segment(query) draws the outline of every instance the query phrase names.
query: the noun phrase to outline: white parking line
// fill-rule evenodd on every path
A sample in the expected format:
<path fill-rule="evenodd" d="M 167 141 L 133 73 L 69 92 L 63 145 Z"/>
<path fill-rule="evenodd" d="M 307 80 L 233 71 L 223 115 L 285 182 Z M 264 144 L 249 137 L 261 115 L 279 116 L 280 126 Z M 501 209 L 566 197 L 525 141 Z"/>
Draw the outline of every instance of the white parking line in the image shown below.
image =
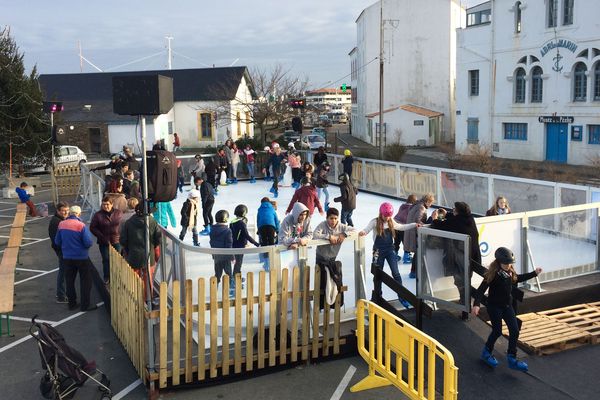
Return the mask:
<path fill-rule="evenodd" d="M 12 320 L 27 322 L 31 322 L 31 318 L 19 317 L 11 315 L 10 318 Z M 56 321 L 52 321 L 39 319 L 36 319 L 36 322 L 45 323 L 52 325 L 57 323 Z"/>
<path fill-rule="evenodd" d="M 30 269 L 24 268 L 14 268 L 18 271 L 32 272 L 39 273 L 44 273 L 49 271 L 43 270 Z"/>
<path fill-rule="evenodd" d="M 38 239 L 35 241 L 29 243 L 23 244 L 20 246 L 21 248 L 24 247 L 34 244 L 35 244 L 51 239 L 49 238 L 46 238 L 42 239 Z M 1 254 L 6 250 L 0 250 L 0 254 Z"/>
<path fill-rule="evenodd" d="M 133 382 L 125 388 L 111 398 L 114 400 L 119 400 L 123 398 L 141 384 L 142 384 L 142 380 L 138 379 L 137 380 Z"/>
<path fill-rule="evenodd" d="M 331 398 L 331 400 L 339 400 L 343 394 L 345 390 L 357 369 L 352 365 L 351 364 L 346 373 L 340 382 L 338 386 L 333 394 Z"/>
<path fill-rule="evenodd" d="M 30 277 L 14 283 L 15 286 L 22 283 L 29 281 L 51 273 L 58 271 L 58 268 L 55 268 L 55 269 Z"/>
<path fill-rule="evenodd" d="M 1 348 L 0 349 L 0 353 L 1 353 L 14 347 L 32 338 L 31 334 L 26 336 L 20 339 Z M 87 312 L 80 311 L 76 313 L 57 322 L 51 325 L 54 327 L 58 326 L 62 324 L 80 316 L 86 313 Z M 96 306 L 100 306 L 104 304 L 105 303 L 101 302 L 96 304 L 98 305 Z"/>

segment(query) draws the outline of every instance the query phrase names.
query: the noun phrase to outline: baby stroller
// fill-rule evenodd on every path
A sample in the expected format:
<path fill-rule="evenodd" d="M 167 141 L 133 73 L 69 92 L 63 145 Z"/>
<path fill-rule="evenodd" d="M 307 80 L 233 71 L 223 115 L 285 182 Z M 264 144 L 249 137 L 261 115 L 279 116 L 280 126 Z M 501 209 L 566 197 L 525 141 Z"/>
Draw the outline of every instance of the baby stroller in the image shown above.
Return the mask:
<path fill-rule="evenodd" d="M 31 335 L 37 342 L 43 368 L 47 371 L 40 381 L 40 391 L 45 398 L 58 400 L 71 399 L 79 388 L 89 379 L 95 383 L 101 393 L 99 399 L 104 400 L 112 399 L 112 393 L 109 387 L 110 382 L 104 373 L 97 368 L 94 361 L 88 362 L 81 353 L 67 345 L 64 338 L 57 330 L 47 323 L 39 323 L 35 321 L 37 314 L 32 320 L 32 324 L 29 331 Z"/>

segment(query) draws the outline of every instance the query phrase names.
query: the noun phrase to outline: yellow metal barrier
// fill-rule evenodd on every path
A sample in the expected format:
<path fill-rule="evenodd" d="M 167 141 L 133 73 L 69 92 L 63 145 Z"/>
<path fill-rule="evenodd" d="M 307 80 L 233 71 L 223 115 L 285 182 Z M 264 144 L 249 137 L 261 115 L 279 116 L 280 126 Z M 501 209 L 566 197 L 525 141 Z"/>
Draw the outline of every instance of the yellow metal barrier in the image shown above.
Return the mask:
<path fill-rule="evenodd" d="M 436 366 L 439 361 L 443 361 L 443 400 L 457 399 L 458 369 L 455 365 L 453 355 L 434 339 L 375 304 L 365 300 L 360 300 L 357 304 L 357 340 L 359 353 L 369 365 L 369 375 L 351 388 L 351 392 L 391 385 L 395 386 L 411 399 L 436 399 Z M 368 349 L 365 345 L 365 317 L 368 317 Z"/>

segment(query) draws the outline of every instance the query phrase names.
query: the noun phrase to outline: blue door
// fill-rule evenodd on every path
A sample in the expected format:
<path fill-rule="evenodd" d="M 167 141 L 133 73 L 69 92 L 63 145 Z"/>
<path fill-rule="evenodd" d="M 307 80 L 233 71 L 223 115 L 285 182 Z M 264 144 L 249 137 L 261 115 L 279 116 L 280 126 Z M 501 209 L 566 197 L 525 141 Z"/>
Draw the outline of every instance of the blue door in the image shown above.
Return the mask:
<path fill-rule="evenodd" d="M 546 160 L 561 163 L 566 163 L 567 159 L 568 131 L 568 125 L 560 123 L 546 123 Z"/>

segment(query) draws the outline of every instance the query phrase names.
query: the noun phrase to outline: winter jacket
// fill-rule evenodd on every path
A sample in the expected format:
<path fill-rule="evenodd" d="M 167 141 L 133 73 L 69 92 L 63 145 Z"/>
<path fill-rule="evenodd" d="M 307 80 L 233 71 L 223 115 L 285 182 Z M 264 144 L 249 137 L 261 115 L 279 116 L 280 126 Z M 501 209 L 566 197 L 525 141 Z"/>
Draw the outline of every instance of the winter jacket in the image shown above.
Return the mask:
<path fill-rule="evenodd" d="M 329 169 L 326 169 L 322 166 L 317 168 L 316 173 L 316 187 L 319 188 L 324 188 L 328 187 L 329 181 L 328 182 L 328 177 Z"/>
<path fill-rule="evenodd" d="M 183 167 L 180 165 L 177 169 L 177 178 L 182 179 L 186 178 L 185 177 L 184 170 L 183 172 Z"/>
<path fill-rule="evenodd" d="M 124 211 L 127 209 L 127 201 L 125 195 L 122 193 L 106 193 L 106 197 L 107 195 L 112 201 L 113 205 L 113 209 Z"/>
<path fill-rule="evenodd" d="M 105 245 L 119 243 L 120 230 L 120 226 L 122 218 L 122 211 L 113 208 L 110 213 L 103 210 L 100 210 L 93 215 L 90 225 L 90 231 L 97 239 L 97 243 Z"/>
<path fill-rule="evenodd" d="M 120 237 L 120 242 L 126 255 L 126 260 L 131 267 L 137 269 L 142 268 L 147 260 L 150 265 L 155 265 L 157 260 L 155 254 L 152 250 L 155 247 L 160 245 L 161 239 L 161 232 L 156 221 L 151 214 L 148 218 L 149 223 L 150 253 L 145 258 L 144 220 L 144 216 L 136 214 L 122 225 Z"/>
<path fill-rule="evenodd" d="M 409 203 L 405 203 L 400 206 L 400 207 L 395 217 L 394 218 L 395 221 L 401 223 L 407 223 L 408 212 L 413 205 Z"/>
<path fill-rule="evenodd" d="M 216 177 L 217 167 L 216 163 L 211 160 L 211 161 L 206 164 L 204 173 L 205 172 L 206 173 L 208 182 L 214 182 Z"/>
<path fill-rule="evenodd" d="M 259 243 L 248 233 L 246 222 L 244 218 L 235 218 L 230 224 L 230 228 L 232 232 L 232 240 L 233 238 L 232 247 L 235 248 L 245 248 L 248 242 L 249 242 L 258 247 Z"/>
<path fill-rule="evenodd" d="M 56 235 L 58 230 L 58 226 L 60 222 L 64 221 L 64 218 L 60 215 L 56 213 L 55 214 L 51 219 L 48 227 L 48 231 L 49 237 L 51 241 L 51 246 L 55 251 L 59 251 L 62 249 L 55 242 Z"/>
<path fill-rule="evenodd" d="M 240 160 L 239 150 L 233 149 L 231 149 L 231 157 L 230 155 L 231 164 L 239 164 Z"/>
<path fill-rule="evenodd" d="M 416 223 L 400 224 L 392 219 L 393 223 L 394 230 L 401 231 L 405 231 L 405 237 L 407 232 L 416 231 L 415 227 L 417 227 Z M 373 238 L 376 243 L 378 236 L 376 228 L 377 218 L 373 218 L 369 223 L 369 224 L 362 230 L 368 234 L 369 232 L 373 231 Z M 390 229 L 387 223 L 384 223 L 384 233 Z"/>
<path fill-rule="evenodd" d="M 325 153 L 321 153 L 317 152 L 314 156 L 313 158 L 313 162 L 315 166 L 319 167 L 323 162 L 327 161 L 327 156 Z"/>
<path fill-rule="evenodd" d="M 350 178 L 352 175 L 353 167 L 353 163 L 354 161 L 353 156 L 348 156 L 343 158 L 342 162 L 343 168 L 343 172 L 349 176 Z"/>
<path fill-rule="evenodd" d="M 156 203 L 152 203 L 152 207 L 156 210 L 152 213 L 155 219 L 158 224 L 164 227 L 168 227 L 170 221 L 172 227 L 176 227 L 176 217 L 170 202 L 160 202 Z"/>
<path fill-rule="evenodd" d="M 25 203 L 30 200 L 31 195 L 27 193 L 28 192 L 24 189 L 19 187 L 18 186 L 15 190 L 18 196 L 20 201 L 23 203 Z"/>
<path fill-rule="evenodd" d="M 340 195 L 341 196 L 334 198 L 334 202 L 341 202 L 342 210 L 347 211 L 354 210 L 356 207 L 356 194 L 358 193 L 358 189 L 348 180 L 346 180 L 340 184 Z"/>
<path fill-rule="evenodd" d="M 203 181 L 201 185 L 200 184 L 200 189 L 201 201 L 203 205 L 209 202 L 214 202 L 214 189 L 212 185 L 207 181 Z"/>
<path fill-rule="evenodd" d="M 290 153 L 288 156 L 288 164 L 290 167 L 291 168 L 301 168 L 301 160 L 300 155 L 295 155 Z"/>
<path fill-rule="evenodd" d="M 275 210 L 272 204 L 268 201 L 262 202 L 257 212 L 257 228 L 261 228 L 263 226 L 273 226 L 277 232 L 279 231 L 280 225 L 279 219 Z"/>
<path fill-rule="evenodd" d="M 245 149 L 243 150 L 246 157 L 246 162 L 249 163 L 253 163 L 255 159 L 255 155 L 254 157 L 255 151 L 252 149 Z"/>
<path fill-rule="evenodd" d="M 191 165 L 189 169 L 189 173 L 194 176 L 198 176 L 205 171 L 206 168 L 204 162 L 202 158 L 201 158 Z"/>
<path fill-rule="evenodd" d="M 129 195 L 130 198 L 137 198 L 139 201 L 142 198 L 141 189 L 139 181 L 134 179 L 130 182 Z"/>
<path fill-rule="evenodd" d="M 188 199 L 183 203 L 183 205 L 181 211 L 181 217 L 180 224 L 182 227 L 186 227 L 190 226 L 191 215 L 192 205 L 192 200 Z M 198 204 L 196 204 L 196 214 L 195 219 L 194 217 L 196 224 L 193 226 L 197 226 L 198 220 L 197 216 L 198 212 Z"/>
<path fill-rule="evenodd" d="M 274 173 L 274 174 L 278 174 L 281 168 L 282 163 L 285 158 L 285 156 L 283 152 L 279 154 L 273 153 L 269 158 L 268 162 L 267 167 L 271 166 Z"/>
<path fill-rule="evenodd" d="M 471 270 L 481 265 L 481 255 L 479 243 L 479 235 L 475 220 L 472 215 L 455 215 L 452 213 L 448 213 L 445 220 L 436 220 L 432 221 L 432 228 L 441 230 L 469 235 L 470 237 L 470 258 Z"/>
<path fill-rule="evenodd" d="M 533 271 L 525 274 L 517 274 L 517 282 L 512 282 L 511 274 L 501 269 L 499 269 L 493 280 L 488 285 L 486 278 L 482 281 L 474 296 L 475 298 L 473 306 L 480 306 L 482 300 L 486 291 L 489 286 L 488 305 L 493 305 L 501 307 L 506 307 L 515 303 L 514 302 L 512 295 L 513 290 L 517 288 L 517 283 L 524 282 L 537 276 L 537 272 Z"/>
<path fill-rule="evenodd" d="M 278 237 L 279 239 L 279 243 L 289 247 L 291 244 L 299 242 L 301 238 L 312 239 L 312 233 L 310 230 L 310 213 L 300 225 L 298 222 L 298 218 L 301 213 L 309 209 L 303 204 L 298 202 L 295 203 L 291 212 L 283 220 L 279 229 Z"/>
<path fill-rule="evenodd" d="M 64 259 L 84 260 L 89 257 L 88 250 L 93 244 L 92 236 L 87 226 L 77 217 L 73 215 L 64 220 L 59 223 L 57 233 L 54 242 L 61 248 Z"/>
<path fill-rule="evenodd" d="M 422 200 L 419 200 L 409 209 L 406 222 L 409 223 L 427 223 L 427 208 Z M 412 252 L 417 252 L 417 229 L 405 232 L 403 240 L 403 246 L 405 251 Z"/>
<path fill-rule="evenodd" d="M 210 234 L 210 244 L 211 248 L 232 248 L 233 241 L 232 236 L 232 232 L 228 225 L 222 223 L 218 223 L 212 226 Z M 224 260 L 233 259 L 233 255 L 213 255 L 213 260 Z"/>
<path fill-rule="evenodd" d="M 220 172 L 221 171 L 225 171 L 227 168 L 229 161 L 226 155 L 228 153 L 226 152 L 225 151 L 226 154 L 222 156 L 221 155 L 217 155 L 217 164 Z"/>
<path fill-rule="evenodd" d="M 233 161 L 234 154 L 235 152 L 232 148 L 228 146 L 224 146 L 224 150 L 227 162 L 227 163 L 231 164 Z"/>
<path fill-rule="evenodd" d="M 334 228 L 330 227 L 327 221 L 323 221 L 313 230 L 313 239 L 329 240 L 332 235 L 334 236 L 343 235 L 347 237 L 350 233 L 354 231 L 354 228 L 348 225 L 338 222 Z M 323 245 L 317 246 L 316 257 L 317 262 L 321 260 L 329 261 L 336 258 L 341 248 L 341 244 L 332 245 L 331 243 L 327 245 Z"/>
<path fill-rule="evenodd" d="M 129 170 L 135 171 L 139 171 L 140 167 L 140 162 L 137 160 L 132 156 L 127 156 L 129 157 L 122 156 L 121 159 L 126 163 L 129 165 Z"/>
<path fill-rule="evenodd" d="M 309 211 L 309 215 L 313 215 L 315 206 L 320 212 L 324 212 L 318 197 L 315 187 L 309 184 L 303 186 L 296 190 L 286 210 L 286 214 L 290 212 L 297 201 L 303 204 L 307 207 Z"/>

